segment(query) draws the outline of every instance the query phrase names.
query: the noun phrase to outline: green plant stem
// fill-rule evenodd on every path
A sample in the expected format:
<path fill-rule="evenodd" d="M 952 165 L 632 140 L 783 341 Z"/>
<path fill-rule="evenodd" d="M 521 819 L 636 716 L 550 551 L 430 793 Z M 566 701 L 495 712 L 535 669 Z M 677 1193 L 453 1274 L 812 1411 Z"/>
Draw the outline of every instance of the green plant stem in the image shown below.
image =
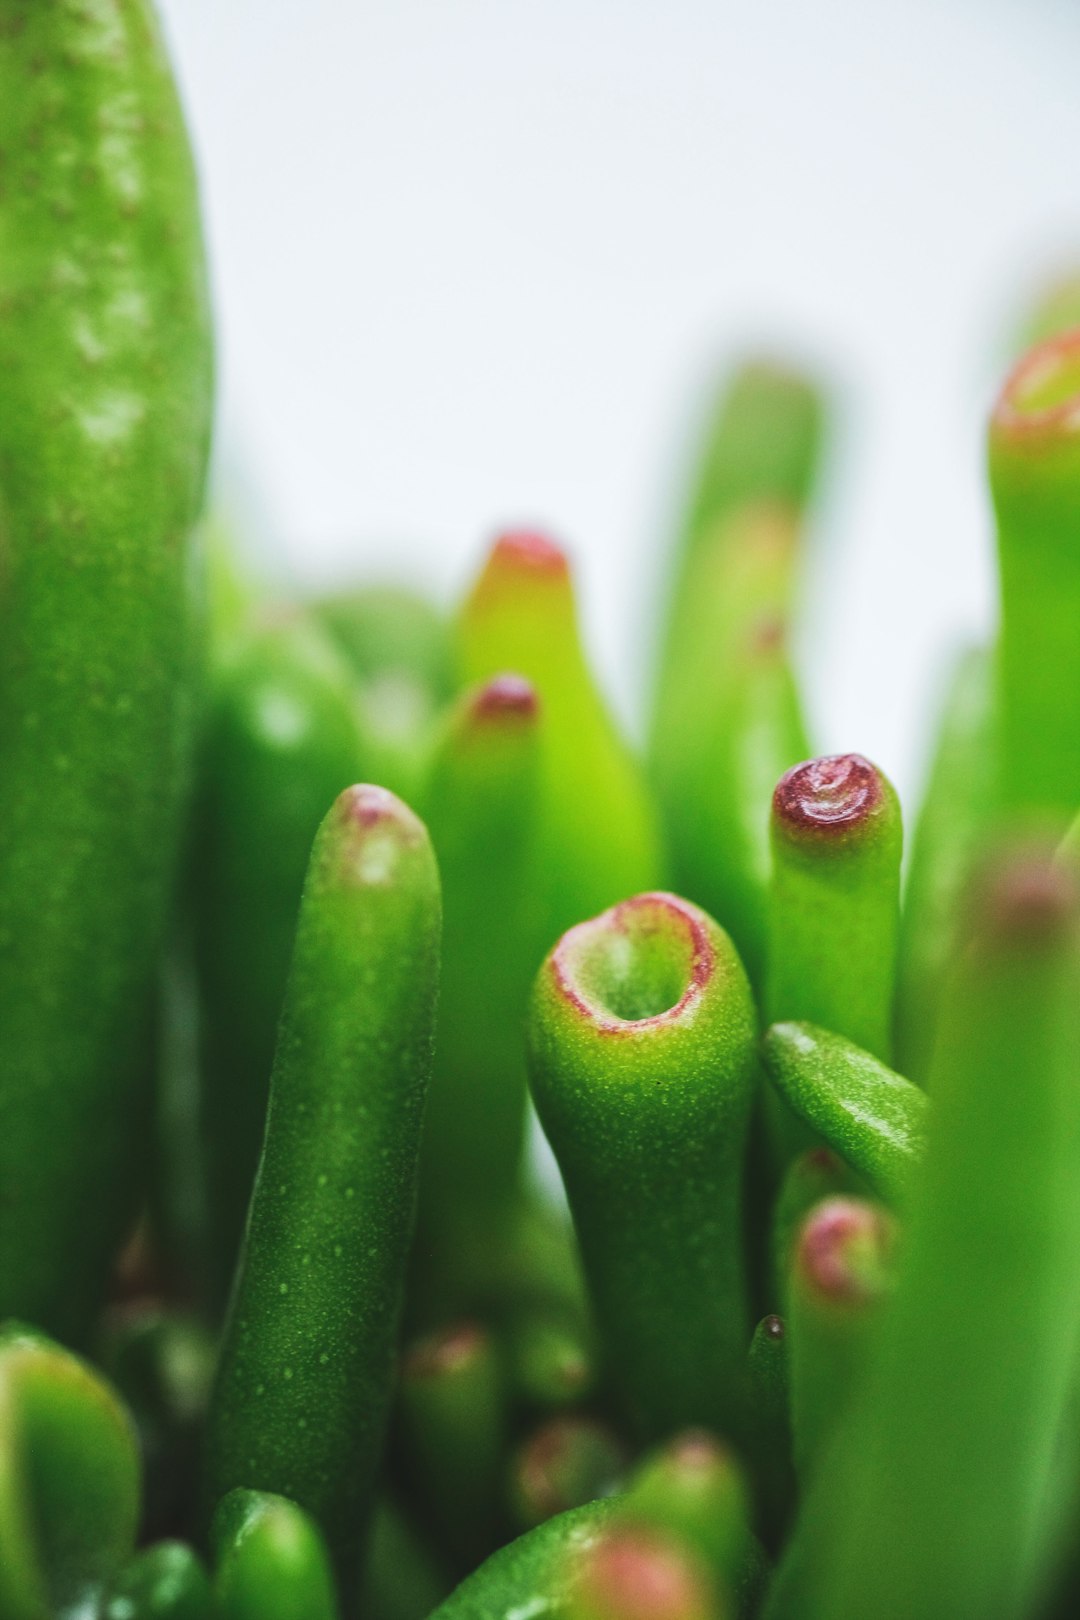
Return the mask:
<path fill-rule="evenodd" d="M 844 1036 L 885 1062 L 889 1062 L 898 929 L 901 819 L 895 791 L 881 772 L 860 755 L 838 755 L 807 762 L 787 772 L 774 791 L 772 817 L 773 879 L 770 912 L 770 941 L 765 1000 L 768 1020 L 807 1020 Z"/>
<path fill-rule="evenodd" d="M 338 1620 L 339 1612 L 327 1549 L 314 1519 L 295 1503 L 274 1493 L 236 1488 L 223 1499 L 214 1517 L 212 1536 L 215 1552 L 215 1594 L 219 1620 Z"/>
<path fill-rule="evenodd" d="M 998 698 L 1000 721 L 1000 795 L 1006 810 L 1045 817 L 1051 829 L 1063 831 L 1080 802 L 1080 603 L 1080 330 L 1045 342 L 1025 355 L 1008 379 L 993 411 L 989 436 L 989 474 L 997 525 L 1001 620 L 998 655 Z"/>
<path fill-rule="evenodd" d="M 519 1530 L 527 1530 L 557 1514 L 612 1493 L 626 1468 L 627 1456 L 623 1442 L 609 1426 L 586 1414 L 568 1413 L 551 1418 L 527 1437 L 510 1459 L 508 1491 L 513 1519 Z"/>
<path fill-rule="evenodd" d="M 545 962 L 536 982 L 529 1028 L 530 1076 L 537 1109 L 562 1170 L 612 1383 L 633 1430 L 651 1439 L 694 1423 L 722 1430 L 738 1420 L 748 1325 L 742 1258 L 741 1201 L 746 1133 L 754 1080 L 754 1015 L 746 978 L 728 937 L 699 909 L 668 895 L 650 893 L 625 902 L 565 935 Z"/>
<path fill-rule="evenodd" d="M 435 1062 L 424 1132 L 417 1248 L 419 1263 L 437 1269 L 442 1279 L 477 1246 L 498 1243 L 520 1190 L 527 1098 L 522 1031 L 529 989 L 543 945 L 530 937 L 527 916 L 541 745 L 541 717 L 533 687 L 518 677 L 504 674 L 463 696 L 445 721 L 420 800 L 438 858 L 443 891 L 444 922 L 440 1008 Z"/>
<path fill-rule="evenodd" d="M 84 1614 L 97 1600 L 134 1551 L 140 1487 L 138 1450 L 133 1425 L 111 1389 L 85 1363 L 35 1331 L 10 1322 L 0 1329 L 0 1614 L 7 1620 L 48 1620 Z"/>
<path fill-rule="evenodd" d="M 215 1612 L 211 1584 L 201 1561 L 192 1549 L 180 1542 L 165 1541 L 144 1549 L 135 1556 L 114 1582 L 101 1610 L 101 1620 L 212 1620 Z"/>
<path fill-rule="evenodd" d="M 440 926 L 438 879 L 427 833 L 413 814 L 387 791 L 362 785 L 342 792 L 318 831 L 306 880 L 272 1080 L 266 1134 L 210 1413 L 207 1455 L 207 1498 L 210 1508 L 238 1483 L 287 1494 L 312 1513 L 325 1533 L 346 1594 L 351 1588 L 382 1447 L 407 1251 L 413 1225 L 421 1117 L 430 1070 Z"/>
<path fill-rule="evenodd" d="M 820 395 L 810 380 L 787 368 L 759 361 L 746 364 L 726 379 L 710 415 L 673 567 L 650 725 L 649 762 L 671 848 L 674 881 L 681 891 L 724 920 L 755 982 L 763 970 L 766 940 L 763 921 L 769 869 L 768 804 L 777 776 L 810 751 L 786 651 L 802 531 L 819 465 L 824 411 Z"/>
<path fill-rule="evenodd" d="M 752 1338 L 748 1358 L 749 1451 L 755 1461 L 754 1474 L 757 1498 L 757 1522 L 770 1547 L 778 1543 L 789 1519 L 794 1498 L 790 1412 L 790 1339 L 784 1318 L 770 1313 L 757 1324 Z"/>
<path fill-rule="evenodd" d="M 832 1197 L 816 1205 L 803 1220 L 795 1245 L 789 1292 L 789 1318 L 791 1334 L 791 1403 L 795 1466 L 804 1490 L 828 1440 L 850 1402 L 866 1367 L 871 1337 L 892 1284 L 894 1268 L 895 1225 L 884 1209 L 867 1201 L 848 1197 Z"/>
<path fill-rule="evenodd" d="M 452 697 L 455 685 L 452 637 L 444 617 L 424 598 L 411 591 L 392 586 L 373 586 L 320 597 L 312 606 L 348 660 L 358 685 L 365 719 L 371 778 L 411 802 L 420 788 L 430 739 L 440 708 Z"/>
<path fill-rule="evenodd" d="M 462 609 L 458 634 L 465 678 L 485 683 L 505 671 L 516 671 L 536 688 L 543 714 L 537 832 L 529 883 L 532 905 L 527 931 L 539 955 L 569 926 L 630 894 L 660 881 L 661 857 L 657 819 L 639 768 L 618 733 L 593 680 L 579 640 L 569 569 L 565 555 L 547 539 L 531 533 L 510 533 L 499 539 Z"/>
<path fill-rule="evenodd" d="M 902 906 L 896 998 L 896 1053 L 903 1074 L 924 1085 L 930 1068 L 942 985 L 956 946 L 964 892 L 988 828 L 995 787 L 996 747 L 993 663 L 987 649 L 971 648 L 956 661 L 937 733 L 937 744 L 915 829 Z"/>
<path fill-rule="evenodd" d="M 647 1455 L 633 1474 L 620 1500 L 620 1518 L 668 1533 L 702 1558 L 723 1592 L 731 1594 L 733 1613 L 753 1613 L 764 1572 L 764 1556 L 750 1528 L 751 1501 L 746 1479 L 733 1451 L 708 1433 L 688 1431 Z"/>
<path fill-rule="evenodd" d="M 505 1378 L 498 1347 L 489 1332 L 467 1321 L 434 1333 L 413 1344 L 403 1359 L 399 1388 L 399 1407 L 402 1463 L 411 1486 L 410 1495 L 434 1543 L 459 1572 L 475 1566 L 494 1546 L 507 1427 Z"/>
<path fill-rule="evenodd" d="M 807 1023 L 773 1024 L 761 1042 L 766 1071 L 790 1110 L 867 1182 L 878 1195 L 893 1203 L 902 1202 L 924 1151 L 928 1109 L 925 1093 L 846 1039 Z"/>
<path fill-rule="evenodd" d="M 945 997 L 932 1078 L 935 1114 L 895 1293 L 858 1398 L 821 1461 L 769 1608 L 769 1620 L 854 1620 L 871 1612 L 885 1620 L 935 1613 L 959 1620 L 1000 1620 L 1023 1613 L 1041 1576 L 1042 1522 L 1074 1378 L 1078 1315 L 1074 1262 L 1080 1240 L 1080 901 L 1075 879 L 1037 852 L 1003 856 L 985 882 L 969 946 L 960 957 Z"/>
<path fill-rule="evenodd" d="M 616 1512 L 616 1499 L 604 1499 L 589 1503 L 548 1520 L 498 1550 L 459 1585 L 431 1616 L 429 1620 L 511 1620 L 522 1612 L 564 1614 L 568 1594 L 576 1580 L 578 1559 L 595 1545 Z"/>
<path fill-rule="evenodd" d="M 0 1185 L 0 1316 L 24 1316 L 66 1339 L 85 1340 L 113 1255 L 138 1209 L 148 1110 L 150 1000 L 174 872 L 188 774 L 196 633 L 190 537 L 201 505 L 211 423 L 211 337 L 195 183 L 184 126 L 153 9 L 147 0 L 114 0 L 91 6 L 0 1 L 0 149 L 5 155 L 0 214 L 0 491 Z"/>
<path fill-rule="evenodd" d="M 274 609 L 260 617 L 223 655 L 215 675 L 204 740 L 190 889 L 194 903 L 194 938 L 200 1014 L 201 1128 L 209 1210 L 206 1263 L 215 1304 L 223 1308 L 232 1280 L 261 1146 L 275 1042 L 291 956 L 302 889 L 313 840 L 328 806 L 343 789 L 366 773 L 366 751 L 351 675 L 342 657 L 316 622 L 290 609 Z"/>

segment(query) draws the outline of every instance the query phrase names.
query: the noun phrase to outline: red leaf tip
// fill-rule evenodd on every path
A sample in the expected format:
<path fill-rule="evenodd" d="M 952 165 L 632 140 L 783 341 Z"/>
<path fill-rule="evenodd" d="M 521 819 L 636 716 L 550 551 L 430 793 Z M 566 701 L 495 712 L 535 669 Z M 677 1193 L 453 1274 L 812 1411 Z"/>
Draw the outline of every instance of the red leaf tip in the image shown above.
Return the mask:
<path fill-rule="evenodd" d="M 816 834 L 834 837 L 864 825 L 882 805 L 884 797 L 881 774 L 872 763 L 860 754 L 844 754 L 817 758 L 792 767 L 780 779 L 773 796 L 773 812 L 777 822 L 791 832 L 798 834 Z"/>

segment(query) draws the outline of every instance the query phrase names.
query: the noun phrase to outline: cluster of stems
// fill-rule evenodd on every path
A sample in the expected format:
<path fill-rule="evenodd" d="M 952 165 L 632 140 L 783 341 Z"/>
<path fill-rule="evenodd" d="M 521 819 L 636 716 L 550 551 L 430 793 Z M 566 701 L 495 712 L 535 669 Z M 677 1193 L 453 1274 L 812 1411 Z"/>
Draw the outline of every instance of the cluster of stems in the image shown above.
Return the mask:
<path fill-rule="evenodd" d="M 884 772 L 859 752 L 815 756 L 791 652 L 827 423 L 822 389 L 793 368 L 755 358 L 722 380 L 675 541 L 642 756 L 624 738 L 595 681 L 579 631 L 570 557 L 546 534 L 503 533 L 452 611 L 390 586 L 284 598 L 238 570 L 220 525 L 200 525 L 212 405 L 212 356 L 196 189 L 182 120 L 151 0 L 0 0 L 0 1620 L 938 1620 L 1058 1620 L 1080 1600 L 1080 310 L 1067 286 L 1032 313 L 1024 352 L 989 417 L 989 471 L 1002 597 L 996 639 L 959 656 L 905 873 L 900 800 Z M 533 1124 L 544 1132 L 561 1178 L 538 1173 Z"/>

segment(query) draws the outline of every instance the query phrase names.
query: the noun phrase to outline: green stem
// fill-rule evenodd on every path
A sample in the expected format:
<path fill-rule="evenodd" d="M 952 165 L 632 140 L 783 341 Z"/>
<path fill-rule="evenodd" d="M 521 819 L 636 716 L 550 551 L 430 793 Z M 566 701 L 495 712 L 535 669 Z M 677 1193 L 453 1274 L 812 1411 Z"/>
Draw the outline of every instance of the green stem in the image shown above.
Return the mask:
<path fill-rule="evenodd" d="M 871 1337 L 894 1276 L 895 1224 L 883 1209 L 865 1200 L 834 1196 L 817 1205 L 804 1219 L 795 1246 L 789 1291 L 789 1317 L 791 1336 L 791 1403 L 795 1466 L 804 1489 L 825 1445 L 850 1402 L 867 1363 Z"/>
<path fill-rule="evenodd" d="M 1001 598 L 1001 622 L 998 655 L 1002 800 L 1009 811 L 1041 815 L 1062 832 L 1080 799 L 1080 542 L 1080 332 L 1073 331 L 1030 350 L 1009 377 L 994 409 L 989 433 L 989 473 L 996 517 Z"/>
<path fill-rule="evenodd" d="M 319 625 L 292 610 L 275 610 L 259 619 L 225 654 L 216 672 L 202 753 L 202 781 L 197 809 L 191 884 L 200 1019 L 201 1125 L 209 1207 L 206 1262 L 214 1301 L 223 1308 L 231 1284 L 259 1156 L 276 1035 L 293 946 L 298 909 L 313 838 L 330 802 L 366 770 L 366 753 L 349 669 Z"/>
<path fill-rule="evenodd" d="M 902 907 L 896 1001 L 896 1039 L 899 1067 L 913 1080 L 924 1085 L 931 1062 L 941 988 L 956 945 L 964 893 L 988 826 L 995 785 L 996 747 L 993 664 L 986 648 L 971 648 L 956 662 L 938 729 L 938 741 L 915 830 Z"/>
<path fill-rule="evenodd" d="M 138 1518 L 140 1471 L 134 1426 L 112 1391 L 85 1363 L 32 1330 L 8 1322 L 0 1331 L 0 1612 L 6 1620 L 44 1620 L 83 1613 L 95 1603 L 133 1553 Z"/>
<path fill-rule="evenodd" d="M 212 1620 L 215 1612 L 211 1585 L 201 1561 L 192 1549 L 180 1542 L 166 1541 L 144 1549 L 126 1567 L 113 1584 L 101 1610 L 101 1620 Z"/>
<path fill-rule="evenodd" d="M 749 1450 L 753 1458 L 759 1526 L 770 1547 L 779 1542 L 789 1520 L 794 1494 L 790 1408 L 790 1340 L 784 1318 L 770 1313 L 759 1322 L 752 1337 L 748 1359 Z"/>
<path fill-rule="evenodd" d="M 1080 896 L 1074 879 L 1039 853 L 1020 852 L 1002 859 L 985 883 L 970 945 L 960 957 L 945 998 L 932 1078 L 935 1113 L 895 1292 L 859 1396 L 820 1464 L 771 1606 L 769 1620 L 854 1620 L 871 1612 L 885 1620 L 932 1613 L 963 1620 L 1000 1620 L 1023 1613 L 1041 1577 L 1042 1523 L 1074 1380 L 1078 1312 L 1075 1267 L 1080 1238 Z"/>
<path fill-rule="evenodd" d="M 346 1591 L 352 1582 L 381 1452 L 408 1246 L 413 1224 L 421 1118 L 430 1068 L 440 926 L 438 880 L 431 847 L 422 825 L 402 803 L 380 788 L 359 786 L 340 794 L 316 836 L 304 892 L 272 1079 L 267 1128 L 209 1419 L 206 1496 L 211 1507 L 237 1483 L 288 1494 L 314 1515 L 326 1535 Z"/>
<path fill-rule="evenodd" d="M 215 1590 L 219 1620 L 338 1620 L 339 1610 L 326 1546 L 314 1520 L 293 1501 L 272 1493 L 236 1488 L 223 1499 L 215 1515 L 212 1534 L 216 1555 Z"/>
<path fill-rule="evenodd" d="M 763 969 L 766 942 L 764 918 L 769 866 L 768 803 L 777 776 L 809 752 L 798 698 L 786 651 L 803 523 L 820 457 L 822 401 L 810 381 L 782 368 L 752 362 L 725 384 L 711 420 L 673 572 L 650 730 L 650 762 L 671 847 L 674 877 L 678 887 L 724 921 L 755 981 Z"/>
<path fill-rule="evenodd" d="M 553 1417 L 527 1437 L 512 1457 L 509 1472 L 509 1494 L 512 1516 L 518 1528 L 525 1531 L 564 1511 L 611 1494 L 624 1471 L 627 1459 L 625 1446 L 612 1429 L 591 1416 L 570 1413 Z"/>
<path fill-rule="evenodd" d="M 471 1323 L 460 1323 L 414 1343 L 403 1358 L 399 1389 L 401 1456 L 411 1487 L 410 1495 L 434 1541 L 458 1571 L 473 1567 L 494 1545 L 507 1423 L 505 1382 L 498 1349 L 489 1332 Z"/>
<path fill-rule="evenodd" d="M 445 722 L 420 800 L 438 857 L 443 890 L 444 923 L 440 1009 L 435 1062 L 424 1133 L 418 1242 L 419 1259 L 445 1277 L 462 1245 L 497 1241 L 520 1188 L 527 1100 L 522 1030 L 529 989 L 541 946 L 530 938 L 526 920 L 542 736 L 538 703 L 532 687 L 517 676 L 503 675 L 463 696 Z"/>
<path fill-rule="evenodd" d="M 537 834 L 529 882 L 532 905 L 527 932 L 538 957 L 570 925 L 633 892 L 659 881 L 661 858 L 657 820 L 637 764 L 618 733 L 590 673 L 579 639 L 568 563 L 564 554 L 547 539 L 531 533 L 510 533 L 499 539 L 463 608 L 459 626 L 463 669 L 468 680 L 484 682 L 513 669 L 535 686 L 543 712 Z"/>
<path fill-rule="evenodd" d="M 722 1429 L 738 1420 L 748 1325 L 742 1254 L 741 1201 L 746 1134 L 754 1080 L 754 1013 L 745 976 L 728 937 L 700 910 L 667 894 L 638 895 L 565 935 L 544 964 L 535 987 L 529 1032 L 531 1084 L 537 1108 L 562 1170 L 611 1377 L 633 1429 L 651 1438 L 694 1423 Z"/>
<path fill-rule="evenodd" d="M 773 1024 L 764 1037 L 762 1050 L 766 1071 L 790 1110 L 862 1177 L 876 1193 L 893 1203 L 902 1202 L 924 1151 L 928 1109 L 925 1093 L 846 1039 L 806 1023 Z"/>
<path fill-rule="evenodd" d="M 848 754 L 809 761 L 790 770 L 775 788 L 772 813 L 773 878 L 770 914 L 770 947 L 765 999 L 768 1021 L 799 1019 L 813 1022 L 846 1037 L 884 1061 L 889 1061 L 898 928 L 901 818 L 895 791 L 881 772 L 860 755 Z"/>
<path fill-rule="evenodd" d="M 0 0 L 0 151 L 4 152 L 0 269 L 0 617 L 0 1070 L 0 1317 L 25 1316 L 67 1339 L 85 1340 L 114 1254 L 138 1210 L 147 1132 L 149 1005 L 171 892 L 190 765 L 196 631 L 191 534 L 201 506 L 212 410 L 211 336 L 195 180 L 184 125 L 153 7 L 145 0 L 91 6 Z"/>

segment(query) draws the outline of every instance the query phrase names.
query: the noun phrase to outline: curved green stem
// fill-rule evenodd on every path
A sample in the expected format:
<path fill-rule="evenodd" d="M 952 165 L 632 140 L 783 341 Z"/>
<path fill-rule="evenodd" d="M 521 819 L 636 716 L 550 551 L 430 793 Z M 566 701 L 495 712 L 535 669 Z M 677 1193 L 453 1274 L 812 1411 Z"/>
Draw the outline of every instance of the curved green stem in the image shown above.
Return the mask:
<path fill-rule="evenodd" d="M 723 1428 L 738 1421 L 748 1325 L 742 1257 L 741 1202 L 746 1134 L 754 1081 L 754 1013 L 745 976 L 729 939 L 703 912 L 671 895 L 647 893 L 567 932 L 548 958 L 536 982 L 529 1028 L 530 1074 L 536 1108 L 561 1166 L 609 1369 L 630 1424 L 648 1437 L 692 1424 Z"/>
<path fill-rule="evenodd" d="M 211 1410 L 207 1451 L 207 1498 L 211 1507 L 238 1483 L 288 1494 L 314 1515 L 326 1534 L 347 1593 L 356 1572 L 359 1543 L 372 1496 L 388 1405 L 407 1251 L 413 1224 L 422 1109 L 430 1070 L 440 926 L 438 879 L 427 833 L 413 814 L 387 791 L 362 785 L 341 793 L 318 831 L 306 880 L 272 1080 L 266 1132 Z"/>
<path fill-rule="evenodd" d="M 844 1038 L 805 1022 L 773 1024 L 763 1039 L 762 1052 L 766 1070 L 788 1107 L 881 1196 L 893 1202 L 902 1201 L 924 1151 L 927 1122 L 927 1098 L 920 1089 Z"/>

